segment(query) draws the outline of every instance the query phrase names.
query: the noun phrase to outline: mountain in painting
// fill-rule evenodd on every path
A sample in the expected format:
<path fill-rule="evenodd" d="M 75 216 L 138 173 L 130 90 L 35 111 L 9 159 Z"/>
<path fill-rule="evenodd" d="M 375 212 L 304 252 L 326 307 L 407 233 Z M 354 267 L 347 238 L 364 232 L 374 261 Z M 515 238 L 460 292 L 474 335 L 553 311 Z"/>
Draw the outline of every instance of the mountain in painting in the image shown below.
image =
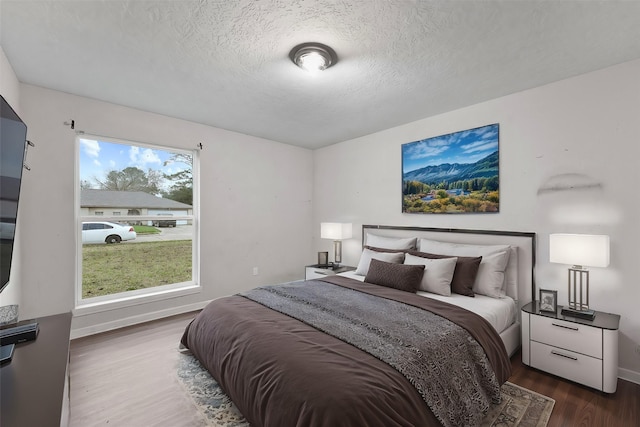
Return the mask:
<path fill-rule="evenodd" d="M 496 151 L 486 157 L 474 163 L 467 164 L 455 163 L 454 164 L 446 163 L 438 165 L 427 166 L 422 168 L 407 172 L 403 174 L 403 181 L 417 181 L 426 184 L 432 184 L 444 182 L 448 183 L 479 178 L 489 178 L 498 175 L 499 163 L 498 151 Z"/>

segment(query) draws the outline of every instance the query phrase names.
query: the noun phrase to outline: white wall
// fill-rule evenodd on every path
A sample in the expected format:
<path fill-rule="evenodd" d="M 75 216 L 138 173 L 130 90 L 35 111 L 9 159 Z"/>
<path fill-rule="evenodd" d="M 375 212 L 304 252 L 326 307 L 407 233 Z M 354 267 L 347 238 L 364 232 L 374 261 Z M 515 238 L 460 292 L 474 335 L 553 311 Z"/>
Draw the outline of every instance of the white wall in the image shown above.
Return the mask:
<path fill-rule="evenodd" d="M 190 149 L 201 143 L 205 146 L 201 153 L 201 281 L 204 289 L 200 294 L 95 314 L 73 317 L 72 331 L 100 330 L 105 325 L 120 325 L 123 318 L 144 319 L 150 313 L 164 313 L 266 283 L 275 283 L 302 278 L 304 266 L 312 257 L 311 205 L 313 153 L 308 150 L 176 119 L 28 85 L 21 85 L 22 118 L 27 123 L 29 137 L 37 146 L 29 152 L 31 171 L 25 176 L 20 204 L 22 263 L 22 315 L 32 317 L 72 310 L 74 301 L 75 271 L 74 196 L 75 132 L 62 123 L 73 119 L 77 130 L 96 135 Z M 253 266 L 259 267 L 259 275 L 252 276 Z"/>
<path fill-rule="evenodd" d="M 20 100 L 20 87 L 19 82 L 12 67 L 9 62 L 1 46 L 0 47 L 0 93 L 16 112 L 21 117 Z M 20 254 L 20 240 L 21 228 L 18 222 L 16 233 L 16 241 L 14 247 L 14 254 L 12 260 L 12 266 L 10 282 L 5 288 L 0 295 L 0 307 L 16 304 L 20 306 L 20 288 L 17 284 L 20 279 L 20 265 L 21 261 Z M 7 269 L 7 266 L 2 267 Z"/>
<path fill-rule="evenodd" d="M 635 61 L 508 96 L 321 149 L 315 152 L 314 211 L 315 240 L 319 233 L 317 224 L 323 221 L 354 222 L 354 238 L 343 243 L 343 262 L 356 266 L 360 250 L 361 224 L 372 224 L 529 231 L 538 233 L 538 244 L 536 278 L 538 287 L 559 290 L 559 303 L 566 304 L 566 266 L 548 263 L 548 235 L 555 232 L 607 234 L 611 235 L 611 263 L 608 268 L 591 270 L 591 304 L 595 309 L 621 314 L 619 362 L 622 376 L 640 383 L 640 354 L 635 351 L 640 344 L 640 287 L 638 283 L 638 247 L 640 228 L 637 190 L 640 124 L 640 61 Z M 500 123 L 500 214 L 425 215 L 401 213 L 401 144 L 479 126 Z M 537 193 L 542 188 L 562 184 L 571 187 L 584 181 L 597 185 L 591 189 L 574 189 Z M 316 250 L 331 250 L 331 242 L 316 240 Z M 559 176 L 571 172 L 582 176 Z"/>
<path fill-rule="evenodd" d="M 20 100 L 20 87 L 19 82 L 12 67 L 9 62 L 1 45 L 0 47 L 0 92 L 5 99 L 12 107 L 18 115 L 21 115 Z"/>

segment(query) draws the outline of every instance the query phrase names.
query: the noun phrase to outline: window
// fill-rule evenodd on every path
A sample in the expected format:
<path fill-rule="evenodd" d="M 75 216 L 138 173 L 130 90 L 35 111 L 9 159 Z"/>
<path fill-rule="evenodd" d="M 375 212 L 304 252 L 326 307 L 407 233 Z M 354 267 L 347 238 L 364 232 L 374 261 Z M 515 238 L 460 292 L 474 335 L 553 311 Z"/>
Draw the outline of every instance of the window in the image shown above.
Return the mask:
<path fill-rule="evenodd" d="M 198 286 L 197 273 L 197 211 L 196 152 L 82 135 L 78 140 L 78 176 L 77 221 L 81 236 L 78 240 L 77 306 L 111 304 L 119 301 L 124 304 L 135 299 L 161 295 L 175 296 L 176 292 L 192 291 Z"/>

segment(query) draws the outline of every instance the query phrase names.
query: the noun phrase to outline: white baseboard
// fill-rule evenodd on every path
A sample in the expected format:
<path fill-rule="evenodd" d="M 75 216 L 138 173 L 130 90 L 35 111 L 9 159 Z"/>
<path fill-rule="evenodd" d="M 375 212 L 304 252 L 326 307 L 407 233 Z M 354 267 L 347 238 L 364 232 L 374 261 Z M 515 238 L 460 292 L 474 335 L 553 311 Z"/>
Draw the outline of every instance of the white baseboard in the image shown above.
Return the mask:
<path fill-rule="evenodd" d="M 640 372 L 637 372 L 626 369 L 620 368 L 618 370 L 618 374 L 619 378 L 625 380 L 638 384 L 640 384 Z"/>
<path fill-rule="evenodd" d="M 203 308 L 211 301 L 202 301 L 193 304 L 185 305 L 162 310 L 129 317 L 110 322 L 104 323 L 83 328 L 72 329 L 70 335 L 70 339 L 75 339 L 134 325 L 171 316 L 198 310 Z"/>

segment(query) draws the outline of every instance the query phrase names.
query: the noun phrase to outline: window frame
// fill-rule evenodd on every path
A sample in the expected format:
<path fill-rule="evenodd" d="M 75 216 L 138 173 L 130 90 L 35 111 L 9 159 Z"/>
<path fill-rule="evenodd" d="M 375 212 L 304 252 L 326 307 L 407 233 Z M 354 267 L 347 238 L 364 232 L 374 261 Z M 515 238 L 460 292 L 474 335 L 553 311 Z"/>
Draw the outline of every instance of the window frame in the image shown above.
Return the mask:
<path fill-rule="evenodd" d="M 88 134 L 78 134 L 75 139 L 75 220 L 76 264 L 74 315 L 83 315 L 169 299 L 201 292 L 202 288 L 200 282 L 200 265 L 199 184 L 199 149 L 187 149 L 159 144 L 154 144 Z M 186 154 L 192 156 L 192 184 L 193 188 L 192 215 L 187 215 L 126 215 L 118 214 L 81 216 L 80 196 L 81 192 L 80 173 L 80 161 L 81 139 L 88 139 L 97 141 L 165 151 L 177 154 Z M 83 252 L 82 234 L 83 222 L 105 222 L 150 221 L 159 219 L 184 220 L 190 221 L 192 225 L 192 278 L 188 281 L 163 285 L 119 293 L 88 298 L 82 298 L 83 268 L 82 264 Z"/>

